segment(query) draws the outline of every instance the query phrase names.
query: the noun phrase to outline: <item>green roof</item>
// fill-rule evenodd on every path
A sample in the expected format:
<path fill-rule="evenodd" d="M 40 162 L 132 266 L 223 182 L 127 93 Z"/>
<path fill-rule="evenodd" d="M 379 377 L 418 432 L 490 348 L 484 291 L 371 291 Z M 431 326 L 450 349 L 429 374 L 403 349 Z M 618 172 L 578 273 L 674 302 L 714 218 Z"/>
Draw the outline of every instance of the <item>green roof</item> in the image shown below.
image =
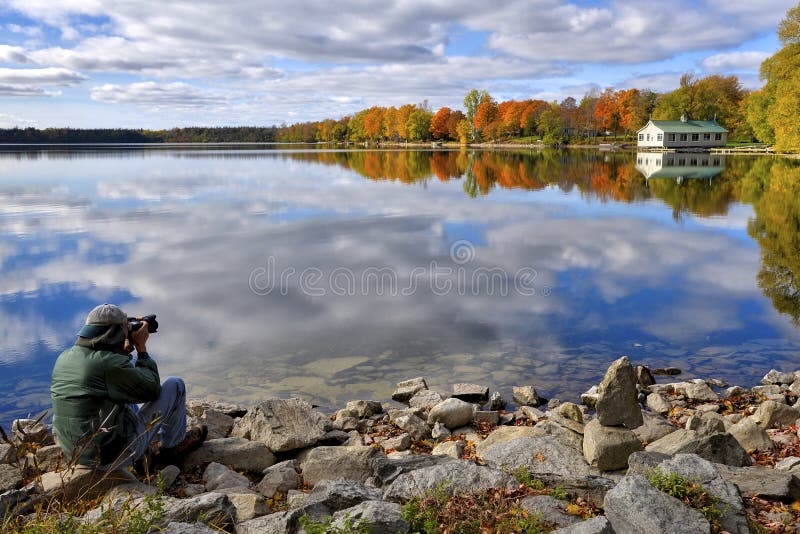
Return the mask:
<path fill-rule="evenodd" d="M 681 121 L 650 120 L 652 124 L 666 133 L 726 133 L 728 130 L 719 125 L 716 121 L 705 121 L 689 120 L 685 122 Z"/>

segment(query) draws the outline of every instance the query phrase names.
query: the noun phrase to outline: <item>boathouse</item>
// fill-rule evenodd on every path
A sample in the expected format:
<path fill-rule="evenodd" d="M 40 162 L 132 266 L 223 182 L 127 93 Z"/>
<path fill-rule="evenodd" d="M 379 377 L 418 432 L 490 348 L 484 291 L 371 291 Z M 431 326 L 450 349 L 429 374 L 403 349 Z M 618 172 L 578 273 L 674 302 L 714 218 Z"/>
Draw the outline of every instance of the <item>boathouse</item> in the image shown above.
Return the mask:
<path fill-rule="evenodd" d="M 637 132 L 638 136 L 637 148 L 644 149 L 702 149 L 726 146 L 728 131 L 714 120 L 703 121 L 689 120 L 685 115 L 678 121 L 649 120 L 647 124 Z"/>

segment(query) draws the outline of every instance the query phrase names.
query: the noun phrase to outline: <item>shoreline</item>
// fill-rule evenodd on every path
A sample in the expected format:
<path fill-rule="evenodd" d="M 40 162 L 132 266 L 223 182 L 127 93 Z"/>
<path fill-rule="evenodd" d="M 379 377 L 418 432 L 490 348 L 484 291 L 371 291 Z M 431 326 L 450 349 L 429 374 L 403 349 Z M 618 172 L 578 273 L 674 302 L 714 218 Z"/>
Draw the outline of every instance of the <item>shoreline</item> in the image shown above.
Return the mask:
<path fill-rule="evenodd" d="M 514 531 L 505 521 L 525 511 L 546 532 L 626 532 L 624 525 L 680 531 L 723 528 L 729 532 L 747 532 L 756 525 L 784 523 L 783 532 L 800 520 L 800 511 L 787 505 L 800 497 L 800 371 L 769 371 L 757 386 L 747 389 L 715 379 L 680 380 L 678 368 L 651 370 L 622 357 L 610 365 L 601 383 L 581 395 L 581 403 L 542 399 L 533 384 L 514 386 L 511 391 L 492 392 L 480 384 L 453 384 L 449 394 L 429 389 L 423 376 L 398 383 L 390 401 L 352 400 L 329 416 L 299 399 L 267 399 L 252 407 L 199 399 L 186 401 L 191 423 L 207 423 L 211 437 L 201 449 L 161 472 L 163 490 L 153 489 L 154 478 L 103 483 L 105 509 L 83 512 L 83 520 L 104 526 L 110 510 L 123 510 L 122 503 L 145 503 L 154 492 L 164 510 L 148 519 L 154 526 L 186 521 L 193 524 L 187 532 L 206 532 L 198 519 L 233 532 L 308 532 L 312 525 L 325 525 L 329 532 L 346 532 L 346 517 L 374 526 L 380 532 L 419 530 L 422 517 L 468 522 L 468 515 L 441 516 L 466 495 L 509 495 L 492 505 L 497 509 L 495 532 Z M 14 423 L 17 451 L 35 459 L 45 473 L 21 473 L 15 487 L 0 496 L 4 510 L 29 515 L 29 521 L 54 521 L 53 516 L 35 511 L 35 502 L 78 495 L 93 472 L 56 471 L 65 464 L 46 427 L 29 420 Z M 684 502 L 658 490 L 662 474 L 696 485 L 718 502 L 719 514 L 704 516 Z M 5 446 L 2 469 L 11 472 L 9 444 Z"/>

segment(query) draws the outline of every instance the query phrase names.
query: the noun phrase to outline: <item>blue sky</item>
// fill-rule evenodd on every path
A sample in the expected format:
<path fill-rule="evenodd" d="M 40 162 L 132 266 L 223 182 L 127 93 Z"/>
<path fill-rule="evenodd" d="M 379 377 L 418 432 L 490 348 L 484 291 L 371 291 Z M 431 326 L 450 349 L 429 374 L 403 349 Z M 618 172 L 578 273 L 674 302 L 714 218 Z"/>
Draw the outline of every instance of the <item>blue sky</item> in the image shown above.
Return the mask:
<path fill-rule="evenodd" d="M 342 116 L 372 105 L 396 105 L 428 101 L 432 107 L 460 107 L 464 94 L 472 87 L 487 89 L 498 99 L 582 97 L 592 89 L 637 87 L 665 91 L 673 89 L 683 72 L 736 74 L 746 88 L 758 88 L 758 64 L 778 49 L 775 26 L 797 0 L 675 0 L 670 2 L 530 0 L 481 1 L 473 0 L 408 0 L 392 2 L 296 0 L 292 4 L 251 0 L 58 0 L 0 0 L 0 127 L 24 126 L 125 127 L 160 128 L 191 125 L 265 125 Z"/>

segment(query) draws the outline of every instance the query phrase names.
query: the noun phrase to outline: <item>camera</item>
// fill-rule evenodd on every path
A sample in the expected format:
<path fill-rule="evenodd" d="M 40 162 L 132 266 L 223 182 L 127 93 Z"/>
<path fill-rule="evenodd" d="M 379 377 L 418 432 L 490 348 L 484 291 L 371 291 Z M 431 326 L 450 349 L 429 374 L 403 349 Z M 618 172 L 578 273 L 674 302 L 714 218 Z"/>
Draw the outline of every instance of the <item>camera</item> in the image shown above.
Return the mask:
<path fill-rule="evenodd" d="M 152 314 L 143 317 L 140 319 L 133 317 L 127 317 L 128 325 L 128 332 L 134 332 L 138 330 L 143 326 L 143 322 L 147 321 L 148 327 L 148 332 L 153 333 L 157 331 L 159 325 L 156 319 L 156 314 Z"/>

